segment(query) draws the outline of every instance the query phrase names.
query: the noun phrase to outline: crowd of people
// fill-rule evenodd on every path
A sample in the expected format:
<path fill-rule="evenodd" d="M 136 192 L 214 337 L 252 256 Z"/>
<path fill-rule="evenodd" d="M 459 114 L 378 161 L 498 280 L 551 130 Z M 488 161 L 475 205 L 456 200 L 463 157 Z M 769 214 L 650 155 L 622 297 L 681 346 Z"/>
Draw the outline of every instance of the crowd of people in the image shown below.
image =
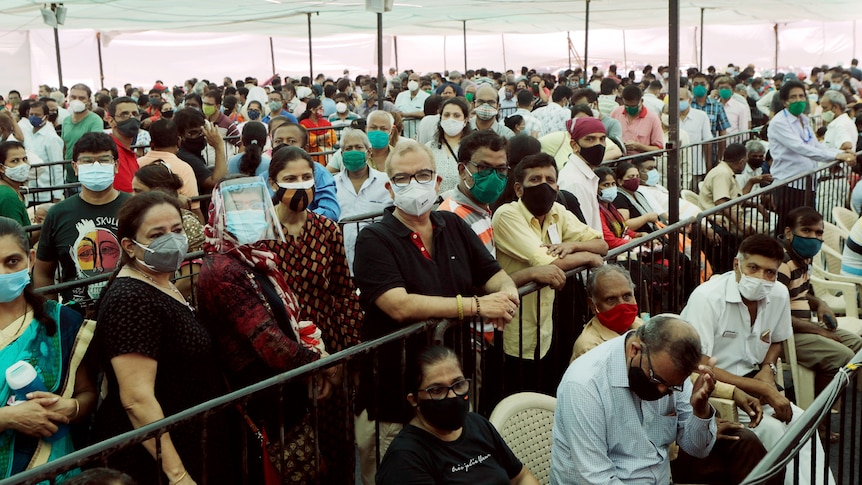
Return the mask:
<path fill-rule="evenodd" d="M 862 337 L 834 325 L 836 315 L 811 290 L 808 265 L 823 243 L 823 216 L 805 205 L 813 188 L 802 179 L 773 191 L 768 185 L 803 175 L 834 159 L 855 168 L 862 116 L 862 73 L 854 60 L 850 69 L 824 66 L 805 72 L 757 76 L 755 66 L 686 71 L 677 100 L 668 99 L 668 67 L 620 76 L 615 67 L 544 74 L 524 68 L 519 72 L 389 73 L 383 94 L 372 77 L 223 80 L 222 85 L 193 79 L 171 90 L 159 80 L 148 90 L 133 86 L 94 92 L 83 83 L 55 90 L 45 84 L 29 98 L 14 90 L 0 102 L 0 345 L 2 475 L 8 476 L 359 344 L 431 318 L 470 321 L 470 356 L 428 345 L 424 335 L 380 346 L 374 359 L 330 367 L 256 396 L 242 406 L 173 428 L 170 432 L 110 455 L 106 463 L 140 483 L 239 483 L 244 469 L 252 483 L 353 483 L 355 449 L 363 483 L 538 483 L 483 416 L 504 396 L 530 390 L 558 396 L 551 475 L 552 483 L 625 483 L 632 480 L 739 483 L 802 412 L 774 387 L 781 344 L 794 336 L 800 364 L 815 371 L 818 391 L 862 348 Z M 678 164 L 681 183 L 697 191 L 697 202 L 669 199 L 665 158 L 670 102 L 679 103 L 680 139 L 689 149 Z M 672 204 L 685 218 L 755 191 L 765 196 L 731 208 L 679 241 L 652 235 L 668 224 Z M 24 395 L 11 387 L 19 364 L 34 369 L 43 386 Z M 708 397 L 731 398 L 740 409 L 740 424 L 717 418 Z M 646 244 L 627 258 L 607 258 L 608 251 L 641 238 Z M 801 453 L 803 484 L 811 461 L 825 462 L 820 444 Z M 862 254 L 862 224 L 849 245 L 848 274 Z M 700 274 L 698 280 L 670 286 L 669 273 Z M 843 196 L 858 212 L 862 183 Z M 639 310 L 636 295 L 647 295 L 649 311 Z M 532 283 L 540 289 L 519 297 L 519 287 Z M 74 469 L 58 480 L 81 480 Z M 587 267 L 589 279 L 567 271 Z"/>

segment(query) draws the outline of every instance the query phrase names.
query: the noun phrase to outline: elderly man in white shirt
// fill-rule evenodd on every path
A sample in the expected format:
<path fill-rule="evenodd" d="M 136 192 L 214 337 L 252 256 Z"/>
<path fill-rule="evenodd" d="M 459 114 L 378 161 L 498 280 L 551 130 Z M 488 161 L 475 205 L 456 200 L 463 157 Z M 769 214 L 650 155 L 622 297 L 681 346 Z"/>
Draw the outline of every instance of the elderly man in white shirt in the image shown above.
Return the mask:
<path fill-rule="evenodd" d="M 825 146 L 842 150 L 846 150 L 855 151 L 858 137 L 858 132 L 854 122 L 846 112 L 846 98 L 838 91 L 830 90 L 825 92 L 820 100 L 820 105 L 823 110 L 821 116 L 822 121 L 827 124 L 827 130 L 823 142 Z"/>

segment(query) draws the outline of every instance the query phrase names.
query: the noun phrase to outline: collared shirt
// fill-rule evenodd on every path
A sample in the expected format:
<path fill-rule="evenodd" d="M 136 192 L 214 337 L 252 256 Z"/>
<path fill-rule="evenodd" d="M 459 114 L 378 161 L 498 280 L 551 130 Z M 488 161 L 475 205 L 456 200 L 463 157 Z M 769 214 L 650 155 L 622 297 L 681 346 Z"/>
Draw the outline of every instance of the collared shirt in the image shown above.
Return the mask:
<path fill-rule="evenodd" d="M 726 130 L 726 134 L 733 134 L 748 131 L 751 120 L 751 114 L 750 107 L 746 104 L 742 104 L 732 97 L 725 103 L 723 105 L 729 124 L 729 126 Z"/>
<path fill-rule="evenodd" d="M 573 361 L 587 352 L 607 341 L 611 340 L 621 335 L 603 325 L 595 315 L 584 327 L 582 332 L 574 344 L 572 356 L 569 362 Z M 630 327 L 631 330 L 636 329 L 644 324 L 643 320 L 639 317 L 635 317 L 635 319 Z"/>
<path fill-rule="evenodd" d="M 643 94 L 643 102 L 644 104 L 650 112 L 660 116 L 662 112 L 664 106 L 664 102 L 655 95 L 648 92 Z"/>
<path fill-rule="evenodd" d="M 22 130 L 24 135 L 24 144 L 28 152 L 34 154 L 44 162 L 63 161 L 63 149 L 64 143 L 49 122 L 39 130 L 35 131 L 31 126 L 26 130 Z M 28 187 L 47 187 L 60 185 L 65 183 L 63 168 L 62 164 L 34 168 L 30 171 Z M 63 199 L 63 189 L 49 192 L 43 192 L 28 194 L 28 198 L 36 202 L 48 202 L 54 199 Z"/>
<path fill-rule="evenodd" d="M 118 153 L 118 170 L 115 176 L 113 184 L 114 188 L 120 191 L 128 193 L 133 193 L 132 180 L 139 167 L 135 153 L 129 148 L 128 148 L 119 140 L 115 136 L 111 135 L 117 147 Z"/>
<path fill-rule="evenodd" d="M 539 135 L 540 137 L 554 132 L 566 130 L 565 122 L 571 119 L 571 110 L 563 107 L 556 102 L 550 102 L 547 106 L 533 110 L 532 115 L 541 122 L 543 128 Z"/>
<path fill-rule="evenodd" d="M 692 108 L 705 112 L 709 118 L 710 128 L 713 137 L 718 136 L 720 131 L 725 131 L 730 127 L 730 123 L 728 119 L 723 105 L 718 101 L 707 96 L 705 99 L 705 104 L 703 105 L 698 104 L 697 100 L 692 97 L 691 104 Z"/>
<path fill-rule="evenodd" d="M 610 118 L 618 120 L 622 128 L 622 138 L 624 142 L 636 141 L 636 142 L 661 149 L 664 144 L 662 127 L 659 117 L 655 113 L 649 112 L 646 107 L 642 107 L 637 116 L 633 117 L 628 116 L 624 106 L 619 106 L 610 113 Z M 627 155 L 638 153 L 634 151 L 627 151 Z"/>
<path fill-rule="evenodd" d="M 563 169 L 559 171 L 558 184 L 560 189 L 568 191 L 577 197 L 588 226 L 601 233 L 602 229 L 598 199 L 598 190 L 599 178 L 584 160 L 576 154 L 572 154 Z"/>
<path fill-rule="evenodd" d="M 708 172 L 704 180 L 702 188 L 698 196 L 699 204 L 703 209 L 710 209 L 716 205 L 718 201 L 725 198 L 732 199 L 739 197 L 741 194 L 741 190 L 736 181 L 735 174 L 730 166 L 725 162 L 721 162 Z"/>
<path fill-rule="evenodd" d="M 742 188 L 745 186 L 752 177 L 759 176 L 762 174 L 762 168 L 752 169 L 747 163 L 741 173 L 735 175 L 737 182 L 738 186 Z M 751 192 L 754 192 L 762 189 L 759 184 L 756 184 L 752 187 Z"/>
<path fill-rule="evenodd" d="M 674 392 L 655 401 L 644 401 L 637 397 L 629 386 L 627 374 L 629 363 L 625 355 L 625 336 L 620 336 L 594 348 L 571 364 L 563 377 L 557 392 L 557 403 L 554 418 L 550 482 L 554 484 L 581 483 L 613 485 L 632 484 L 670 484 L 669 445 L 675 440 L 684 451 L 695 457 L 707 457 L 715 442 L 716 424 L 712 416 L 702 419 L 694 415 L 690 402 L 693 384 L 686 378 L 681 392 Z"/>
<path fill-rule="evenodd" d="M 437 210 L 443 210 L 455 213 L 470 226 L 480 239 L 493 257 L 496 257 L 496 250 L 490 210 L 488 206 L 481 206 L 464 194 L 457 186 L 453 189 L 448 191 L 443 194 L 444 199 Z"/>
<path fill-rule="evenodd" d="M 272 117 L 279 116 L 283 116 L 287 118 L 294 124 L 298 124 L 297 118 L 289 111 L 283 109 L 278 115 L 272 114 L 267 115 L 260 121 L 267 125 L 271 120 Z"/>
<path fill-rule="evenodd" d="M 357 106 L 355 110 L 354 110 L 356 114 L 362 117 L 367 118 L 370 114 L 378 109 L 378 102 L 376 101 L 369 106 L 366 101 Z M 401 112 L 394 104 L 388 101 L 384 100 L 383 103 L 383 110 L 389 112 Z"/>
<path fill-rule="evenodd" d="M 499 123 L 495 118 L 492 125 L 489 129 L 499 135 L 507 139 L 514 137 L 514 132 L 504 125 L 505 124 Z M 469 122 L 472 130 L 478 130 L 476 123 L 476 118 L 472 117 Z"/>
<path fill-rule="evenodd" d="M 440 114 L 435 114 L 433 115 L 425 115 L 419 122 L 417 130 L 417 140 L 419 143 L 426 144 L 432 140 L 436 140 L 438 133 L 438 128 L 440 121 Z"/>
<path fill-rule="evenodd" d="M 179 176 L 182 180 L 183 184 L 177 192 L 186 197 L 195 197 L 199 195 L 196 176 L 193 168 L 186 162 L 181 159 L 174 153 L 163 151 L 151 150 L 137 160 L 139 167 L 144 167 L 160 159 L 166 163 L 170 171 Z M 192 209 L 199 208 L 200 202 L 194 200 L 191 204 Z"/>
<path fill-rule="evenodd" d="M 395 106 L 398 110 L 405 113 L 420 112 L 424 112 L 424 105 L 425 101 L 429 96 L 429 94 L 419 89 L 414 95 L 409 91 L 403 91 L 396 96 Z"/>
<path fill-rule="evenodd" d="M 847 142 L 851 143 L 851 148 L 855 153 L 859 133 L 856 128 L 855 122 L 849 117 L 847 113 L 843 113 L 832 120 L 827 126 L 827 130 L 824 139 L 823 144 L 828 147 L 833 148 L 840 149 L 843 144 Z"/>
<path fill-rule="evenodd" d="M 535 132 L 535 137 L 539 137 L 544 128 L 542 122 L 533 115 L 531 111 L 519 107 L 513 114 L 522 116 L 525 122 L 525 126 L 524 131 L 532 137 Z"/>
<path fill-rule="evenodd" d="M 737 376 L 742 376 L 756 369 L 764 360 L 771 344 L 782 342 L 792 335 L 788 289 L 776 281 L 765 299 L 758 302 L 755 321 L 751 323 L 750 314 L 740 295 L 734 270 L 714 277 L 695 288 L 681 314 L 682 318 L 693 326 L 700 336 L 703 353 L 717 359 L 717 367 Z"/>
<path fill-rule="evenodd" d="M 598 105 L 600 113 L 605 116 L 609 116 L 612 111 L 620 104 L 616 100 L 616 95 L 601 95 L 601 93 L 598 97 Z"/>
<path fill-rule="evenodd" d="M 389 192 L 385 187 L 388 177 L 384 172 L 378 171 L 369 167 L 368 177 L 363 182 L 358 192 L 355 189 L 347 171 L 343 170 L 334 175 L 336 193 L 341 212 L 341 218 L 345 219 L 357 215 L 381 212 L 393 204 L 392 198 Z M 360 230 L 370 223 L 368 222 L 359 222 L 357 223 L 345 223 L 342 227 L 345 249 L 349 267 L 352 275 L 354 262 L 356 239 Z"/>
<path fill-rule="evenodd" d="M 708 115 L 704 112 L 696 109 L 690 108 L 688 113 L 684 118 L 680 117 L 679 122 L 680 129 L 685 131 L 689 137 L 689 142 L 693 145 L 713 139 L 710 129 L 710 123 Z M 706 173 L 706 167 L 704 159 L 703 148 L 700 146 L 695 146 L 685 149 L 690 166 L 690 173 L 697 175 L 701 175 Z"/>
<path fill-rule="evenodd" d="M 840 153 L 839 149 L 827 147 L 818 142 L 810 125 L 808 117 L 804 115 L 797 117 L 792 115 L 785 109 L 774 116 L 768 126 L 769 148 L 773 161 L 770 171 L 776 181 L 782 181 L 818 168 L 817 162 L 825 162 L 833 160 Z M 802 180 L 795 183 L 801 185 Z"/>
<path fill-rule="evenodd" d="M 582 223 L 562 205 L 555 202 L 541 224 L 520 200 L 503 205 L 496 210 L 492 220 L 497 250 L 497 259 L 509 275 L 529 267 L 549 265 L 556 259 L 541 245 L 553 243 L 548 234 L 551 227 L 555 226 L 561 242 L 589 241 L 602 238 L 602 232 L 594 230 Z M 555 292 L 551 287 L 545 287 L 537 292 L 522 297 L 521 310 L 504 330 L 504 350 L 507 355 L 533 360 L 536 356 L 537 345 L 539 357 L 544 357 L 550 348 L 553 331 L 553 304 Z M 541 323 L 536 312 L 539 297 L 541 304 Z M 519 340 L 522 331 L 523 341 Z"/>

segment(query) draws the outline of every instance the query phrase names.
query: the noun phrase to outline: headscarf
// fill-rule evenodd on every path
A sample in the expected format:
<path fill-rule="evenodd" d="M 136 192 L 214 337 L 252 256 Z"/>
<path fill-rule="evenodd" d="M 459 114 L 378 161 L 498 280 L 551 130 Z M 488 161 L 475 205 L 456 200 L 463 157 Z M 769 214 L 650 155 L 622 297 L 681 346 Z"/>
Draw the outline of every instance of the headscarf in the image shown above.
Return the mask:
<path fill-rule="evenodd" d="M 606 135 L 607 131 L 603 124 L 599 119 L 591 117 L 583 117 L 575 119 L 569 120 L 566 123 L 567 130 L 571 136 L 571 139 L 577 142 L 579 140 L 585 136 L 594 133 L 602 133 Z"/>
<path fill-rule="evenodd" d="M 296 338 L 304 347 L 326 356 L 320 330 L 310 321 L 297 321 L 300 307 L 297 299 L 279 270 L 280 262 L 277 255 L 267 245 L 266 240 L 273 240 L 284 243 L 285 238 L 274 208 L 265 182 L 262 177 L 243 177 L 223 181 L 213 191 L 209 211 L 209 220 L 204 230 L 205 237 L 204 252 L 210 254 L 214 253 L 229 254 L 250 268 L 264 273 L 272 284 L 276 292 L 285 305 Z M 263 211 L 267 224 L 256 241 L 241 244 L 229 229 L 228 225 L 229 213 L 241 210 Z"/>

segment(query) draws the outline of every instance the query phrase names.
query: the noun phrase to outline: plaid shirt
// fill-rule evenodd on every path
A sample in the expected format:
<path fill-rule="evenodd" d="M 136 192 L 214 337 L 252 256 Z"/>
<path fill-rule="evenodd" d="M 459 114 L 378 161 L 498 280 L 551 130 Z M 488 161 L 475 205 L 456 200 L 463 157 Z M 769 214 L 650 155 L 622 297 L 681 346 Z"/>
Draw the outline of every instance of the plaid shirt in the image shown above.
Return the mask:
<path fill-rule="evenodd" d="M 719 136 L 719 131 L 725 131 L 730 127 L 730 123 L 728 119 L 723 105 L 717 100 L 707 97 L 705 105 L 699 105 L 696 100 L 697 99 L 692 98 L 691 106 L 695 109 L 703 111 L 708 115 L 710 123 L 710 128 L 713 136 Z"/>

